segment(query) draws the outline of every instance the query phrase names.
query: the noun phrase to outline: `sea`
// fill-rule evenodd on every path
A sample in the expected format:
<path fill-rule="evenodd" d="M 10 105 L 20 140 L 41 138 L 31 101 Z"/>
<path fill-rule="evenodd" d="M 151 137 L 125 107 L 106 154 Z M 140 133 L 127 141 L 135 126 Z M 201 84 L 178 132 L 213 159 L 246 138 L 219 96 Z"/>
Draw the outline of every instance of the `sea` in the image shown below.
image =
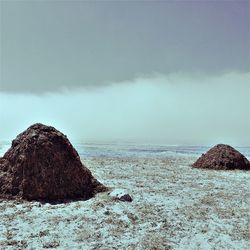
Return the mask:
<path fill-rule="evenodd" d="M 73 142 L 73 145 L 79 154 L 82 158 L 93 157 L 97 158 L 114 157 L 148 158 L 174 156 L 198 156 L 208 151 L 212 147 L 206 146 L 190 146 L 168 145 L 154 145 L 146 144 L 114 143 L 85 143 Z M 11 142 L 0 142 L 0 157 L 2 157 L 7 150 L 11 147 Z M 239 151 L 249 159 L 250 159 L 250 147 L 234 147 Z"/>

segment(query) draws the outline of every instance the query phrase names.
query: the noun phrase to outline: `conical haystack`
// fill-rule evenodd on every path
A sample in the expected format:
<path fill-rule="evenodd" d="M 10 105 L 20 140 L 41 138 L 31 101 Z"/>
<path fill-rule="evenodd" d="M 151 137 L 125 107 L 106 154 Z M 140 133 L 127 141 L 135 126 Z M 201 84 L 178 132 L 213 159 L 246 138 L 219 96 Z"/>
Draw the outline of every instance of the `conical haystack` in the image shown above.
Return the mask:
<path fill-rule="evenodd" d="M 97 192 L 106 190 L 106 188 L 93 177 L 91 173 L 81 162 L 78 154 L 69 141 L 66 136 L 52 127 L 39 124 L 34 124 L 18 136 L 12 143 L 11 147 L 0 160 L 0 197 L 5 198 L 21 198 L 29 200 L 42 200 L 55 201 L 69 199 L 86 199 L 91 198 Z"/>
<path fill-rule="evenodd" d="M 193 165 L 193 167 L 198 168 L 202 168 L 220 170 L 232 170 L 237 169 L 246 170 L 250 170 L 250 163 L 247 158 L 231 146 L 222 144 L 218 144 L 212 148 L 206 153 L 201 156 Z"/>

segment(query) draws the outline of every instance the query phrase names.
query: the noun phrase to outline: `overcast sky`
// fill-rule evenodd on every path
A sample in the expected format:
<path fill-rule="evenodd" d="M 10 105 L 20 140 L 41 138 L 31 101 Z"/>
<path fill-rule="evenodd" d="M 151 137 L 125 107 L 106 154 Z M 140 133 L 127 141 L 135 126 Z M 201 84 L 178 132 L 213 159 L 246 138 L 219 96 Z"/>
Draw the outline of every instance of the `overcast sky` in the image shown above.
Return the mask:
<path fill-rule="evenodd" d="M 0 74 L 0 139 L 10 139 L 33 122 L 42 122 L 54 125 L 75 139 L 90 140 L 121 140 L 162 142 L 168 144 L 203 144 L 225 142 L 241 145 L 250 145 L 250 81 L 249 76 L 250 64 L 249 1 L 231 0 L 203 1 L 38 1 L 0 1 L 1 10 L 0 37 L 1 47 Z"/>

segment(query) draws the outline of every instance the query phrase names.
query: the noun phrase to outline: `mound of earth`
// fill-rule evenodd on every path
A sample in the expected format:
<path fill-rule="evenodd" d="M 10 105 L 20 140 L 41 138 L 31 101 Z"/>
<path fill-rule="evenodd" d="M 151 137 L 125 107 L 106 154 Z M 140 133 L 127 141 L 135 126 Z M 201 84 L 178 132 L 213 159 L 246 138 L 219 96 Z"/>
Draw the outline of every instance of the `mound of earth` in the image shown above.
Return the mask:
<path fill-rule="evenodd" d="M 59 201 L 69 199 L 88 199 L 94 196 L 98 192 L 105 191 L 108 189 L 96 180 L 88 169 L 81 163 L 80 158 L 77 152 L 73 147 L 65 135 L 60 132 L 53 127 L 40 124 L 34 124 L 25 131 L 17 136 L 12 142 L 12 146 L 4 155 L 0 160 L 0 197 L 5 198 L 20 198 L 28 200 L 36 200 Z"/>
<path fill-rule="evenodd" d="M 236 169 L 245 170 L 250 170 L 250 163 L 247 158 L 238 151 L 229 145 L 219 144 L 212 148 L 206 153 L 201 156 L 193 165 L 193 167 L 198 168 L 202 168 L 220 170 L 232 170 Z"/>

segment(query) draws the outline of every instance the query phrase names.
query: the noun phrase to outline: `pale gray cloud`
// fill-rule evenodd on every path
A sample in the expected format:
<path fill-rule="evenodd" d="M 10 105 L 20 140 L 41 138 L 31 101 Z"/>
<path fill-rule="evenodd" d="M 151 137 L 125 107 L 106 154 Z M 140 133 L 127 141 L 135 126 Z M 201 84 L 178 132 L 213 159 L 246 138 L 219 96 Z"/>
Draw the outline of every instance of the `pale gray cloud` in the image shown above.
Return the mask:
<path fill-rule="evenodd" d="M 1 102 L 0 110 L 1 120 L 0 138 L 10 140 L 33 123 L 40 122 L 54 126 L 68 135 L 71 140 L 84 141 L 127 141 L 148 143 L 212 145 L 218 143 L 228 143 L 236 146 L 245 145 L 250 146 L 250 94 L 249 73 L 236 73 L 233 72 L 214 77 L 193 76 L 184 74 L 159 75 L 151 78 L 138 78 L 132 81 L 126 81 L 119 84 L 115 84 L 93 90 L 80 89 L 72 91 L 42 95 L 22 94 L 0 94 Z"/>

